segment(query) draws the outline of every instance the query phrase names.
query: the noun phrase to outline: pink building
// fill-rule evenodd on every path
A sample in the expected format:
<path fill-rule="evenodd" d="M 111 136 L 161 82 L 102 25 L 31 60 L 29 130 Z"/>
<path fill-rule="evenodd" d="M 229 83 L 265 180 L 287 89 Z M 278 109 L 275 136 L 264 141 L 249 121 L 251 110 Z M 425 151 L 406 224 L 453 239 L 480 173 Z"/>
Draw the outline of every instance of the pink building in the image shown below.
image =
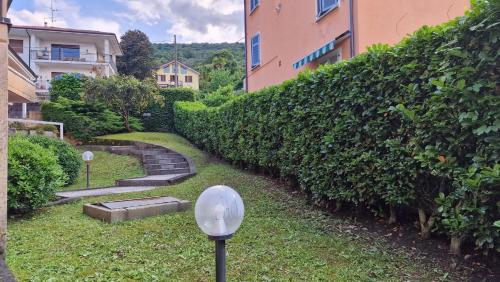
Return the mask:
<path fill-rule="evenodd" d="M 293 77 L 306 68 L 315 68 L 319 65 L 347 59 L 366 51 L 368 47 L 376 43 L 394 44 L 424 25 L 436 25 L 462 15 L 470 6 L 469 0 L 361 0 L 245 0 L 245 26 L 247 69 L 246 86 L 248 91 L 252 92 L 271 85 L 278 84 Z"/>

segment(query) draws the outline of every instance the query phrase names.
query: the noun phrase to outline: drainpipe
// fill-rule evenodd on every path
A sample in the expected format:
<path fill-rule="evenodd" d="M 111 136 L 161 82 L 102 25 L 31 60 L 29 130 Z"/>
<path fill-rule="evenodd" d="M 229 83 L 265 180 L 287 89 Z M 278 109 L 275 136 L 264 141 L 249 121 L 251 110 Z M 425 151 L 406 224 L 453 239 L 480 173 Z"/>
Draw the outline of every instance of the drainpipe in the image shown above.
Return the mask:
<path fill-rule="evenodd" d="M 349 0 L 349 4 L 350 22 L 350 54 L 352 59 L 356 54 L 355 53 L 355 39 L 354 20 L 354 9 L 353 4 L 354 6 L 354 0 Z"/>
<path fill-rule="evenodd" d="M 243 1 L 244 3 L 244 28 L 245 36 L 244 34 L 245 56 L 245 65 L 244 63 L 245 71 L 245 92 L 248 92 L 248 63 L 247 36 L 247 1 Z"/>
<path fill-rule="evenodd" d="M 28 30 L 27 28 L 26 31 L 26 32 L 28 36 L 29 40 L 29 45 L 28 60 L 28 65 L 31 69 L 31 35 Z"/>

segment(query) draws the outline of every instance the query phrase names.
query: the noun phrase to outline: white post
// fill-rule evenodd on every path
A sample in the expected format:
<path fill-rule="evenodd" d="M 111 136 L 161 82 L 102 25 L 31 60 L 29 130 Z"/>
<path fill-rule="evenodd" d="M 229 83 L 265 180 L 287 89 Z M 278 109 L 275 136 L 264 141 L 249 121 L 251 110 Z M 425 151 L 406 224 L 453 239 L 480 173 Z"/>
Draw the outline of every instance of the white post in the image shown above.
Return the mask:
<path fill-rule="evenodd" d="M 106 63 L 110 63 L 110 44 L 108 39 L 105 39 L 104 44 L 104 53 L 105 61 Z"/>
<path fill-rule="evenodd" d="M 27 118 L 27 103 L 22 103 L 22 118 L 25 119 Z"/>
<path fill-rule="evenodd" d="M 60 140 L 64 140 L 64 124 L 62 123 L 60 123 L 60 133 L 59 131 L 60 136 Z"/>

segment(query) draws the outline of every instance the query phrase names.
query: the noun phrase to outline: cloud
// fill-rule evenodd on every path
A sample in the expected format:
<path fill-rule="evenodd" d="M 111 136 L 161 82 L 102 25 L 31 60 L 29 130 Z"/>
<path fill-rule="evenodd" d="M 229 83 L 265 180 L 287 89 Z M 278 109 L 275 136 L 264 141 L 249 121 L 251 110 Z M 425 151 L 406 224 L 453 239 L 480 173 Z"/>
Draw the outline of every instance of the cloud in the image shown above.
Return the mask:
<path fill-rule="evenodd" d="M 157 25 L 165 21 L 169 22 L 171 26 L 166 30 L 170 34 L 178 34 L 182 42 L 232 42 L 240 40 L 244 36 L 243 25 L 243 5 L 241 0 L 201 0 L 197 1 L 187 0 L 151 0 L 147 1 L 137 0 L 114 0 L 122 5 L 129 11 L 114 14 L 131 20 L 140 21 L 150 25 Z"/>
<path fill-rule="evenodd" d="M 82 15 L 80 6 L 73 0 L 56 0 L 58 12 L 55 13 L 56 22 L 53 25 L 57 27 L 63 27 L 81 29 L 85 29 L 110 32 L 120 35 L 120 25 L 118 22 L 107 19 Z M 50 22 L 50 2 L 43 0 L 34 0 L 34 12 L 26 9 L 17 10 L 13 9 L 9 10 L 9 15 L 14 25 L 33 25 L 42 26 L 46 22 Z"/>

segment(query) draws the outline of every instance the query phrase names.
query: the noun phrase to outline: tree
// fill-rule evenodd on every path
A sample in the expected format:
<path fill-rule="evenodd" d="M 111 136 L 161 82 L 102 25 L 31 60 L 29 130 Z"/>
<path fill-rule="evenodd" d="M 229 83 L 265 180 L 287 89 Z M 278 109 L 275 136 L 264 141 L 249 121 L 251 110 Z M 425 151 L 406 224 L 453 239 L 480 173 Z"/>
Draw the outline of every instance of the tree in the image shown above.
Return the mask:
<path fill-rule="evenodd" d="M 64 97 L 73 100 L 80 100 L 82 95 L 83 89 L 83 80 L 79 74 L 64 74 L 60 77 L 54 78 L 51 82 L 52 89 L 51 87 L 50 93 L 52 101 L 56 101 L 60 97 Z"/>
<path fill-rule="evenodd" d="M 234 88 L 242 87 L 243 68 L 236 60 L 232 52 L 229 50 L 224 49 L 216 52 L 206 60 L 204 65 L 200 67 L 201 72 L 200 87 L 203 92 L 210 93 L 216 91 L 221 87 L 225 87 L 232 84 Z"/>
<path fill-rule="evenodd" d="M 120 45 L 123 51 L 123 56 L 118 57 L 117 67 L 120 74 L 131 75 L 138 79 L 142 80 L 152 76 L 152 72 L 151 71 L 154 65 L 153 52 L 153 47 L 146 34 L 139 30 L 128 30 L 121 38 Z"/>
<path fill-rule="evenodd" d="M 136 112 L 141 112 L 147 107 L 153 103 L 163 103 L 163 99 L 158 93 L 158 87 L 154 80 L 150 78 L 141 81 L 131 76 L 120 75 L 107 78 L 98 78 L 89 80 L 86 84 L 85 89 L 85 98 L 87 102 L 103 102 L 112 110 L 118 113 L 122 118 L 126 129 L 130 132 L 131 128 L 130 123 L 131 113 Z"/>

